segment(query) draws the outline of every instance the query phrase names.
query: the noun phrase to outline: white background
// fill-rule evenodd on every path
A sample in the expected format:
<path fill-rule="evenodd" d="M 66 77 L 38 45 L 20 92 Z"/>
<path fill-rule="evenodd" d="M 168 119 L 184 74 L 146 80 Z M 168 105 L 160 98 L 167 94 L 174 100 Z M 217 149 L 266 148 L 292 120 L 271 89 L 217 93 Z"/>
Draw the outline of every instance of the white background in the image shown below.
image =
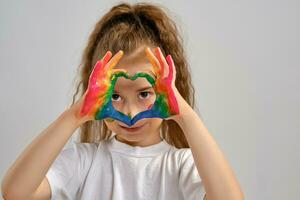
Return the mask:
<path fill-rule="evenodd" d="M 299 158 L 299 128 L 300 96 L 299 89 L 300 71 L 299 67 L 300 3 L 295 0 L 280 0 L 199 1 L 160 1 L 161 5 L 168 8 L 182 30 L 197 96 L 197 106 L 203 120 L 229 161 L 243 189 L 247 199 L 256 200 L 299 199 L 300 185 L 298 181 L 300 165 Z M 0 176 L 1 180 L 10 165 L 32 140 L 70 105 L 75 83 L 76 72 L 88 37 L 98 19 L 119 1 L 40 1 L 36 0 L 24 1 L 2 0 L 0 4 L 0 113 L 1 133 L 0 146 Z"/>

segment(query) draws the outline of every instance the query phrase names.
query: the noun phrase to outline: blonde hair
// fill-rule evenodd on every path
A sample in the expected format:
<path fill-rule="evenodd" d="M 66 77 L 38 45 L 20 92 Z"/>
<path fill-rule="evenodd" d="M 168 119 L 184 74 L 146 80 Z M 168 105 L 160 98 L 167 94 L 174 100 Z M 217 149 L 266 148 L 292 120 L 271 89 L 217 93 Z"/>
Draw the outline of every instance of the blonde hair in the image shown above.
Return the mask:
<path fill-rule="evenodd" d="M 183 42 L 175 23 L 166 13 L 162 8 L 153 4 L 145 3 L 138 3 L 131 5 L 127 3 L 122 3 L 113 7 L 98 21 L 89 37 L 87 46 L 84 50 L 81 63 L 79 67 L 80 73 L 80 80 L 76 88 L 76 92 L 73 96 L 72 106 L 76 101 L 76 96 L 80 93 L 81 97 L 87 89 L 89 76 L 95 63 L 104 56 L 109 49 L 114 54 L 120 50 L 123 50 L 125 54 L 130 53 L 137 49 L 141 44 L 147 44 L 160 47 L 165 56 L 171 54 L 177 69 L 175 84 L 179 92 L 189 105 L 194 109 L 194 88 L 191 82 L 191 78 L 182 43 Z M 112 136 L 112 132 L 108 129 L 103 120 L 93 120 L 85 123 L 79 128 L 80 142 L 89 142 L 98 143 L 102 140 L 108 139 Z M 183 132 L 177 123 L 172 120 L 163 120 L 161 128 L 161 136 L 170 144 L 178 148 L 188 148 L 189 146 L 186 138 Z"/>

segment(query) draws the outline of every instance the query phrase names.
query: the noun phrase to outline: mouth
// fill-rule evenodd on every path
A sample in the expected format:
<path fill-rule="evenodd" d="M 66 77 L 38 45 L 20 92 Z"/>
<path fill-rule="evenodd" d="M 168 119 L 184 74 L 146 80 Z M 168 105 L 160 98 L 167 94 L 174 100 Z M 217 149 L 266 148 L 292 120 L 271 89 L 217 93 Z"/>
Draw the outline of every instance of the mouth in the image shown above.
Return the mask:
<path fill-rule="evenodd" d="M 127 131 L 130 132 L 135 132 L 139 130 L 143 127 L 144 127 L 145 124 L 137 126 L 131 127 L 127 127 L 119 124 L 119 125 L 122 129 Z"/>

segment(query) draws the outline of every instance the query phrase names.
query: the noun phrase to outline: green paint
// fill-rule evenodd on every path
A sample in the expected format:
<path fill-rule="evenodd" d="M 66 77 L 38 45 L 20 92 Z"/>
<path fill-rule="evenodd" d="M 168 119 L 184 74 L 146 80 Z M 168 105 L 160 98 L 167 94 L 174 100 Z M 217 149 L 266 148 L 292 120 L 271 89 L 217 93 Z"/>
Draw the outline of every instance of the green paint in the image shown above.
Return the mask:
<path fill-rule="evenodd" d="M 110 123 L 115 121 L 115 120 L 111 118 L 107 118 L 106 121 Z"/>
<path fill-rule="evenodd" d="M 166 102 L 166 95 L 164 94 L 158 94 L 157 97 L 157 103 L 156 110 L 157 108 L 163 117 L 168 117 L 169 115 L 168 102 Z"/>
<path fill-rule="evenodd" d="M 141 78 L 146 78 L 151 85 L 154 86 L 155 82 L 155 79 L 153 77 L 146 73 L 142 72 L 137 73 L 133 76 L 131 76 L 125 72 L 120 72 L 113 74 L 111 80 L 112 78 L 111 82 L 112 84 L 112 88 L 114 88 L 116 82 L 119 77 L 123 77 L 127 79 L 129 79 L 133 81 L 140 77 Z"/>

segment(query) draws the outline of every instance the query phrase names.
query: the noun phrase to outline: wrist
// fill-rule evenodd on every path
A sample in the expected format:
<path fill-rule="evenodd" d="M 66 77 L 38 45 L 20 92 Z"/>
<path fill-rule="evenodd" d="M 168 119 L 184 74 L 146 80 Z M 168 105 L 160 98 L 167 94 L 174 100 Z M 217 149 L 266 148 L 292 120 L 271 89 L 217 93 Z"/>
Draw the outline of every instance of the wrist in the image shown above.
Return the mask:
<path fill-rule="evenodd" d="M 178 124 L 181 128 L 184 128 L 187 123 L 191 121 L 196 113 L 195 112 L 191 106 L 185 101 L 181 102 L 183 103 L 179 103 L 179 113 L 174 119 Z"/>
<path fill-rule="evenodd" d="M 65 110 L 63 114 L 67 117 L 70 118 L 75 125 L 77 127 L 81 126 L 85 121 L 84 120 L 82 117 L 79 117 L 79 113 L 75 110 L 71 108 L 67 108 L 69 109 Z"/>

